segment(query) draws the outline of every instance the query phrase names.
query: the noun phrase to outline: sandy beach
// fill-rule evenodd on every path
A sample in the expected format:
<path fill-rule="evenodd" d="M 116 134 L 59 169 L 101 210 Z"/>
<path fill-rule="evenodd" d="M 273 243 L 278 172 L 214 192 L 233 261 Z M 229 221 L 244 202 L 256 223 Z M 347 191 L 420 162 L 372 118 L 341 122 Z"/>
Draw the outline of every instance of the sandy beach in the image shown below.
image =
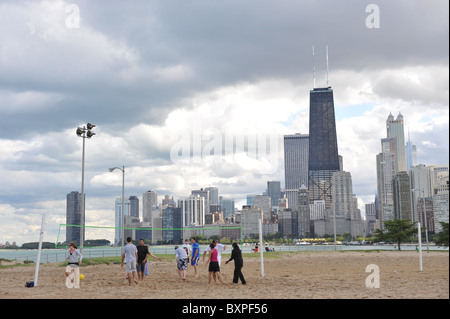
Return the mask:
<path fill-rule="evenodd" d="M 244 258 L 243 272 L 248 285 L 232 284 L 234 266 L 233 261 L 226 266 L 223 259 L 221 270 L 225 284 L 207 284 L 207 270 L 200 259 L 199 278 L 194 278 L 193 269 L 189 269 L 186 282 L 178 278 L 175 262 L 151 260 L 149 276 L 139 285 L 128 286 L 123 269 L 117 264 L 85 266 L 80 269 L 85 278 L 78 289 L 68 289 L 65 284 L 64 268 L 57 264 L 44 264 L 40 266 L 39 286 L 32 288 L 25 288 L 25 282 L 34 279 L 34 266 L 6 268 L 0 269 L 0 299 L 18 298 L 35 299 L 65 299 L 70 298 L 93 299 L 126 299 L 147 298 L 182 299 L 189 298 L 193 295 L 197 298 L 244 299 L 331 299 L 341 298 L 358 299 L 379 299 L 430 298 L 449 299 L 449 252 L 431 252 L 423 254 L 423 272 L 419 272 L 419 264 L 418 253 L 414 251 L 333 252 L 304 252 L 275 254 L 266 258 L 264 262 L 266 277 L 260 277 L 260 262 L 257 256 Z M 366 278 L 371 274 L 364 272 L 369 264 L 378 265 L 380 272 L 380 288 L 366 288 Z"/>

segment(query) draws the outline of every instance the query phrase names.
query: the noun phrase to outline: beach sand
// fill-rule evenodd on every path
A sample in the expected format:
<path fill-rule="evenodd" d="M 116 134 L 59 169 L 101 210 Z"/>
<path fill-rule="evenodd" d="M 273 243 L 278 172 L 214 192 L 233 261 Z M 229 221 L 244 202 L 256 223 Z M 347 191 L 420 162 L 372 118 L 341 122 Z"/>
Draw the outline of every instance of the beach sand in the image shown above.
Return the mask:
<path fill-rule="evenodd" d="M 53 299 L 79 298 L 84 299 L 107 299 L 111 298 L 126 299 L 146 298 L 183 299 L 187 298 L 230 299 L 238 298 L 247 299 L 296 299 L 313 298 L 326 299 L 330 298 L 369 299 L 387 298 L 392 299 L 415 298 L 449 298 L 449 252 L 423 252 L 423 272 L 419 272 L 419 262 L 418 253 L 413 251 L 331 252 L 306 252 L 275 254 L 271 257 L 267 252 L 264 265 L 266 277 L 260 277 L 260 261 L 257 255 L 244 259 L 243 273 L 247 281 L 247 285 L 232 285 L 234 262 L 225 265 L 226 256 L 223 257 L 221 272 L 224 278 L 225 284 L 207 284 L 207 269 L 200 259 L 199 277 L 194 279 L 193 268 L 189 269 L 186 282 L 178 278 L 175 262 L 159 262 L 151 259 L 149 276 L 139 285 L 128 286 L 123 269 L 117 264 L 86 266 L 80 268 L 85 277 L 78 289 L 68 289 L 65 284 L 64 267 L 54 264 L 42 264 L 40 268 L 39 283 L 37 287 L 31 288 L 24 287 L 26 282 L 34 279 L 34 266 L 8 268 L 0 269 L 0 299 L 15 298 L 34 299 L 38 298 Z M 364 272 L 369 264 L 378 265 L 380 272 L 380 288 L 366 288 L 366 278 L 371 274 Z"/>

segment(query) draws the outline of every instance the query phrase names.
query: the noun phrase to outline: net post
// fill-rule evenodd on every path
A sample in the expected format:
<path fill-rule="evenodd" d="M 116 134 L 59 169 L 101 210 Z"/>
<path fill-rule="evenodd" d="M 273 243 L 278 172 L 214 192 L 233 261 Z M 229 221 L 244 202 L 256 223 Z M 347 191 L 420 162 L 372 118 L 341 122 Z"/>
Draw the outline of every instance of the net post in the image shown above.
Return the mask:
<path fill-rule="evenodd" d="M 418 235 L 419 253 L 419 272 L 421 272 L 423 271 L 422 254 L 422 247 L 421 230 L 421 225 L 419 221 L 418 224 Z"/>
<path fill-rule="evenodd" d="M 260 248 L 260 254 L 261 272 L 261 277 L 265 277 L 264 267 L 263 250 L 263 244 L 262 227 L 262 220 L 260 217 L 259 222 L 259 232 Z"/>
<path fill-rule="evenodd" d="M 35 274 L 34 281 L 34 286 L 37 286 L 38 282 L 38 278 L 40 262 L 42 246 L 44 229 L 45 217 L 44 213 L 42 216 L 42 220 L 40 234 L 38 250 L 38 254 L 36 262 Z"/>

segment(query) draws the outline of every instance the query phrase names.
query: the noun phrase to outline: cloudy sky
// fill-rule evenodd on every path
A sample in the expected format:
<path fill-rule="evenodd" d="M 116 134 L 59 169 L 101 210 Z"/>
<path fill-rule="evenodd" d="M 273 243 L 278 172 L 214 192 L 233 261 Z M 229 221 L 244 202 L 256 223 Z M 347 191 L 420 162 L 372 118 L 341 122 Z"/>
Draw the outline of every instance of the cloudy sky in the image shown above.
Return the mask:
<path fill-rule="evenodd" d="M 55 241 L 59 223 L 65 223 L 66 194 L 81 189 L 81 139 L 75 135 L 76 128 L 90 122 L 96 124 L 96 135 L 86 142 L 86 224 L 114 226 L 114 199 L 121 196 L 121 172 L 108 172 L 109 167 L 126 165 L 126 196 L 140 195 L 147 190 L 156 190 L 160 195 L 187 196 L 193 188 L 216 186 L 222 196 L 236 199 L 239 207 L 247 194 L 264 192 L 267 180 L 284 180 L 282 135 L 308 132 L 309 91 L 313 86 L 311 46 L 316 45 L 316 86 L 324 86 L 326 77 L 325 44 L 329 47 L 329 80 L 334 92 L 339 152 L 344 157 L 344 169 L 352 173 L 354 191 L 361 207 L 373 200 L 376 187 L 375 155 L 380 152 L 380 139 L 386 135 L 385 121 L 390 112 L 395 116 L 400 112 L 404 115 L 406 128 L 417 147 L 418 163 L 448 165 L 449 121 L 449 10 L 447 1 L 280 0 L 182 0 L 120 1 L 80 0 L 17 1 L 1 0 L 0 9 L 0 241 L 37 241 L 42 212 L 47 216 L 45 241 Z M 220 154 L 211 151 L 219 140 L 253 141 L 255 135 L 258 141 L 270 140 L 270 151 L 252 156 L 238 148 L 230 154 L 225 146 Z M 376 23 L 365 9 L 371 2 L 379 7 L 379 28 L 368 28 L 366 21 Z"/>

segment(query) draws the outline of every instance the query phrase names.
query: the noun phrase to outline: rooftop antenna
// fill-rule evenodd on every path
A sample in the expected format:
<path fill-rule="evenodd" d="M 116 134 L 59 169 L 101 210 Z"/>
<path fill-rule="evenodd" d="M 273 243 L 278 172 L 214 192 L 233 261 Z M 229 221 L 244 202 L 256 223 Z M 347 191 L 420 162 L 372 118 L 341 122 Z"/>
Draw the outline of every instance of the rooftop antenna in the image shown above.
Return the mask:
<path fill-rule="evenodd" d="M 326 45 L 326 59 L 327 75 L 326 81 L 327 85 L 327 89 L 329 86 L 329 70 L 328 55 L 328 45 Z"/>
<path fill-rule="evenodd" d="M 312 50 L 313 66 L 313 88 L 314 90 L 316 86 L 315 79 L 315 59 L 314 44 L 312 46 Z"/>

